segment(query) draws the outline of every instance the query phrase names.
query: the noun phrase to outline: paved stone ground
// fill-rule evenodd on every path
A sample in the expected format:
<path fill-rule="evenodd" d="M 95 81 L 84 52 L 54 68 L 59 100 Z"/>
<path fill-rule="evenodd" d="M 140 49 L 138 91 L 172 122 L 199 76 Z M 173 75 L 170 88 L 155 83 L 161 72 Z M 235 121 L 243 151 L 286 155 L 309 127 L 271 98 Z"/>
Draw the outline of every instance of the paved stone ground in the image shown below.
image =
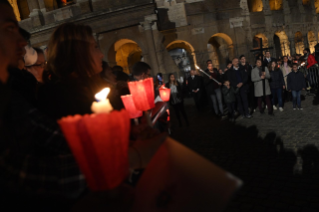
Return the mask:
<path fill-rule="evenodd" d="M 319 106 L 313 105 L 313 97 L 308 97 L 301 103 L 305 111 L 293 111 L 291 102 L 286 104 L 284 112 L 275 111 L 275 116 L 271 117 L 266 112 L 263 116 L 258 112 L 253 114 L 253 119 L 238 119 L 235 124 L 217 120 L 211 113 L 197 113 L 190 100 L 186 100 L 186 109 L 192 124 L 188 127 L 172 127 L 172 136 L 176 139 L 221 167 L 243 180 L 244 184 L 231 201 L 226 211 L 319 211 L 319 130 Z M 172 124 L 177 126 L 174 114 L 172 114 Z"/>

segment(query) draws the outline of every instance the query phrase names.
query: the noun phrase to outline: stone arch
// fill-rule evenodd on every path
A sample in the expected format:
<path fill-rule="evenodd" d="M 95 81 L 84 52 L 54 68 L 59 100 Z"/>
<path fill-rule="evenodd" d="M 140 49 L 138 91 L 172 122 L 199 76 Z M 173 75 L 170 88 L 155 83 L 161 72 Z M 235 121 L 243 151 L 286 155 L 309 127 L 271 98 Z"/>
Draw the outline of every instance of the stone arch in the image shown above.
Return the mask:
<path fill-rule="evenodd" d="M 223 33 L 218 33 L 216 34 L 215 34 L 209 39 L 207 47 L 208 48 L 209 58 L 213 61 L 213 65 L 215 68 L 219 68 L 222 66 L 224 67 L 227 61 L 231 60 L 234 56 L 234 47 L 232 39 L 227 35 Z"/>
<path fill-rule="evenodd" d="M 294 40 L 295 44 L 296 55 L 297 54 L 303 54 L 303 49 L 305 48 L 304 43 L 304 39 L 302 33 L 299 31 L 298 30 L 295 34 Z"/>
<path fill-rule="evenodd" d="M 263 4 L 262 0 L 248 0 L 247 4 L 248 3 L 249 12 L 259 12 L 263 11 Z"/>
<path fill-rule="evenodd" d="M 120 39 L 115 42 L 110 48 L 108 53 L 108 57 L 109 65 L 111 66 L 118 65 L 122 67 L 123 67 L 125 73 L 131 73 L 132 66 L 137 62 L 142 60 L 142 51 L 140 47 L 135 41 L 128 39 Z"/>
<path fill-rule="evenodd" d="M 291 54 L 290 49 L 290 43 L 288 37 L 284 31 L 279 31 L 275 33 L 274 38 L 274 43 L 276 51 L 276 57 L 282 56 L 285 55 L 289 55 Z M 277 51 L 280 50 L 282 51 Z M 280 42 L 277 42 L 278 41 Z"/>
<path fill-rule="evenodd" d="M 270 9 L 273 10 L 282 10 L 283 8 L 283 0 L 269 0 Z"/>
<path fill-rule="evenodd" d="M 262 46 L 263 48 L 267 48 L 269 47 L 268 40 L 267 36 L 265 34 L 261 33 L 257 33 L 254 37 L 253 42 L 253 48 L 256 49 L 261 47 L 260 45 L 260 41 L 259 38 L 262 38 L 263 46 Z"/>
<path fill-rule="evenodd" d="M 309 0 L 302 0 L 302 4 L 305 5 L 310 5 L 311 3 L 311 1 Z"/>
<path fill-rule="evenodd" d="M 182 40 L 176 40 L 166 45 L 166 49 L 171 57 L 178 68 L 183 74 L 184 76 L 188 76 L 188 72 L 193 68 L 194 68 L 197 63 L 195 52 L 195 50 L 191 44 L 186 41 Z"/>
<path fill-rule="evenodd" d="M 315 50 L 314 46 L 318 43 L 315 35 L 313 31 L 310 31 L 307 33 L 308 45 L 311 53 L 313 53 Z"/>

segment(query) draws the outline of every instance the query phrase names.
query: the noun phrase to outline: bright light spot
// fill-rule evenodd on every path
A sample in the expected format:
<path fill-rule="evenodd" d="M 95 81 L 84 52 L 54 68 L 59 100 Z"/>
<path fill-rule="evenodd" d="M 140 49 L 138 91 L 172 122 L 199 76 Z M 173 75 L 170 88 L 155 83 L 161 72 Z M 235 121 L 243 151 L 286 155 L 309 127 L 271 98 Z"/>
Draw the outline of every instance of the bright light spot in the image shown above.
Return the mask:
<path fill-rule="evenodd" d="M 107 97 L 110 91 L 110 88 L 104 88 L 104 89 L 95 95 L 95 99 L 99 101 L 105 100 Z"/>

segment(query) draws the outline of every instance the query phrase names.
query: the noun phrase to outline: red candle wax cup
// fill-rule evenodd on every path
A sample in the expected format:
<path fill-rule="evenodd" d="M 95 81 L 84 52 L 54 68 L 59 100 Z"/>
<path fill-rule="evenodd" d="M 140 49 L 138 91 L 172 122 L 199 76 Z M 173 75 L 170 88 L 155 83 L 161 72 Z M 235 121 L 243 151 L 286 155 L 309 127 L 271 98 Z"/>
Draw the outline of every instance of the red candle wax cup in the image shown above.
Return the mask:
<path fill-rule="evenodd" d="M 120 111 L 114 111 L 108 114 L 105 113 L 81 116 L 69 116 L 58 121 L 61 128 L 80 168 L 86 178 L 89 188 L 94 191 L 100 191 L 113 189 L 120 185 L 126 177 L 129 169 L 128 158 L 129 135 L 130 131 L 130 120 L 128 112 L 124 110 Z"/>
<path fill-rule="evenodd" d="M 160 88 L 159 89 L 159 93 L 161 98 L 164 102 L 168 102 L 170 99 L 171 90 L 170 89 L 163 86 Z"/>
<path fill-rule="evenodd" d="M 142 111 L 137 109 L 134 103 L 132 95 L 124 95 L 126 96 L 121 96 L 121 98 L 126 109 L 129 113 L 131 119 L 134 119 L 142 116 L 143 114 L 143 112 Z"/>
<path fill-rule="evenodd" d="M 151 109 L 155 107 L 154 98 L 154 88 L 153 79 L 151 78 L 146 78 L 148 79 L 133 82 L 129 82 L 128 85 L 133 98 L 134 103 L 137 109 L 142 111 L 146 111 Z"/>

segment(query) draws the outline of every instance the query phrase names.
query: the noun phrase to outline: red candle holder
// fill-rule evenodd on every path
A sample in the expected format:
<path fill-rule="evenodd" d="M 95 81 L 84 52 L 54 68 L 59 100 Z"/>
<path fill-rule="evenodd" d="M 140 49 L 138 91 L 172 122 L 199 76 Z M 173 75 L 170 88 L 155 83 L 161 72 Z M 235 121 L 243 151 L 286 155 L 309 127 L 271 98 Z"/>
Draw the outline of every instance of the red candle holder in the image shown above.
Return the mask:
<path fill-rule="evenodd" d="M 163 87 L 159 88 L 159 93 L 161 98 L 164 102 L 168 102 L 170 99 L 171 90 L 170 89 L 165 87 L 166 86 L 161 86 Z"/>
<path fill-rule="evenodd" d="M 121 96 L 121 98 L 126 109 L 129 113 L 131 119 L 134 119 L 142 116 L 143 115 L 143 111 L 137 109 L 134 103 L 132 95 L 124 95 L 126 96 Z"/>
<path fill-rule="evenodd" d="M 128 112 L 125 110 L 120 111 L 114 111 L 108 114 L 105 113 L 81 116 L 79 115 L 73 116 L 69 116 L 58 121 L 64 135 L 81 170 L 85 176 L 90 190 L 97 191 L 109 190 L 115 188 L 121 184 L 127 176 L 129 171 L 128 156 L 130 125 L 130 120 Z"/>
<path fill-rule="evenodd" d="M 128 83 L 129 89 L 132 95 L 133 100 L 135 105 L 137 109 L 143 111 L 147 111 L 155 107 L 154 98 L 154 87 L 153 78 L 147 78 L 147 79 Z"/>

